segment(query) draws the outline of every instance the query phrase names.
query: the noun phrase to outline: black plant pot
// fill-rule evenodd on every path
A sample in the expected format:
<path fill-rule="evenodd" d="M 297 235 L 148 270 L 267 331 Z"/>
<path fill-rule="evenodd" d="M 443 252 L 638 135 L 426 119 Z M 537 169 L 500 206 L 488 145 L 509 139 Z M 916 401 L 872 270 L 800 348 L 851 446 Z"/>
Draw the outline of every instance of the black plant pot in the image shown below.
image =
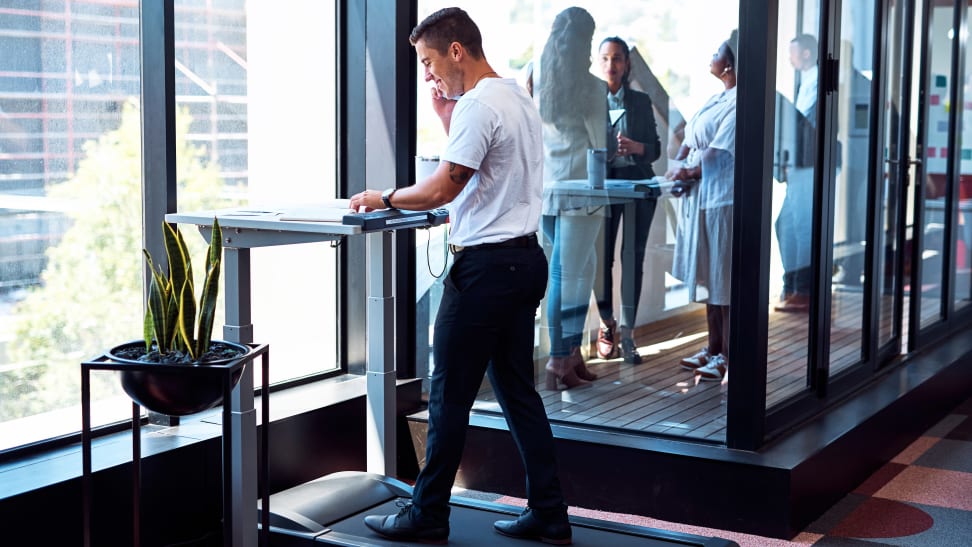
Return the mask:
<path fill-rule="evenodd" d="M 115 362 L 139 365 L 144 368 L 120 371 L 122 388 L 134 402 L 152 411 L 171 416 L 185 416 L 212 408 L 222 403 L 225 375 L 215 370 L 210 371 L 194 370 L 203 367 L 223 368 L 243 358 L 252 350 L 246 346 L 228 341 L 211 341 L 211 348 L 221 350 L 222 355 L 232 355 L 236 349 L 237 355 L 212 359 L 197 363 L 173 364 L 156 364 L 128 357 L 140 348 L 144 351 L 145 341 L 137 340 L 116 346 L 106 353 Z M 236 386 L 246 365 L 232 371 L 232 387 Z M 159 370 L 143 370 L 146 365 Z"/>

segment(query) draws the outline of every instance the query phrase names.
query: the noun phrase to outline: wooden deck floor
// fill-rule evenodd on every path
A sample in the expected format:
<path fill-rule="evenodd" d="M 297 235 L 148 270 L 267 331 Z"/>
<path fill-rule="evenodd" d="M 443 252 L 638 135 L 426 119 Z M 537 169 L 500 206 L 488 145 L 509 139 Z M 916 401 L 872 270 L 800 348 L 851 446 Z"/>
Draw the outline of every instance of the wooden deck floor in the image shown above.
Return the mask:
<path fill-rule="evenodd" d="M 602 427 L 609 427 L 717 441 L 725 441 L 727 382 L 697 382 L 692 372 L 680 369 L 678 363 L 681 358 L 693 354 L 706 344 L 706 327 L 704 309 L 691 312 L 641 327 L 636 331 L 636 340 L 644 362 L 638 365 L 625 364 L 620 358 L 611 360 L 588 359 L 588 366 L 599 378 L 589 387 L 560 391 L 545 390 L 542 374 L 538 375 L 538 387 L 551 420 Z M 780 313 L 770 310 L 769 319 L 767 405 L 771 406 L 806 389 L 806 369 L 809 321 L 807 314 Z M 861 353 L 862 297 L 861 292 L 834 292 L 831 343 L 831 368 L 834 373 L 859 361 Z M 499 410 L 487 381 L 475 407 L 482 410 Z M 538 370 L 542 372 L 545 361 L 538 363 Z"/>

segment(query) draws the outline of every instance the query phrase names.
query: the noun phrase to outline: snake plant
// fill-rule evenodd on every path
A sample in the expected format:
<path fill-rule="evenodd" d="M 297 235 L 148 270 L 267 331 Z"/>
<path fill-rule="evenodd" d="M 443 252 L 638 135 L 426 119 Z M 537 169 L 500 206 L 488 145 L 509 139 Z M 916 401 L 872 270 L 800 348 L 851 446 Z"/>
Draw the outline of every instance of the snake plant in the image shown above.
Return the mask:
<path fill-rule="evenodd" d="M 205 266 L 206 270 L 203 288 L 198 305 L 195 298 L 191 258 L 181 232 L 167 223 L 163 223 L 164 241 L 168 265 L 168 276 L 160 266 L 156 266 L 149 251 L 142 249 L 152 275 L 150 281 L 143 327 L 146 352 L 156 351 L 162 355 L 177 352 L 187 354 L 192 362 L 198 361 L 209 349 L 215 314 L 222 254 L 222 237 L 218 221 L 214 219 Z"/>

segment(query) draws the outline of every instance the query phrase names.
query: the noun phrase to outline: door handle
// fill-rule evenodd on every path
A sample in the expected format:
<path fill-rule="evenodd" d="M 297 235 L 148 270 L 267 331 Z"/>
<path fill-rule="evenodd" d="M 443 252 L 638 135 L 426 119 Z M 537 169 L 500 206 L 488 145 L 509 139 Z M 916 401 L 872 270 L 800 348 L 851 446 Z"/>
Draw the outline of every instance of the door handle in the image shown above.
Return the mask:
<path fill-rule="evenodd" d="M 903 162 L 899 160 L 895 159 L 886 159 L 885 162 L 891 165 L 897 165 L 903 163 L 910 165 L 914 165 L 916 166 L 922 164 L 922 159 L 907 159 Z"/>

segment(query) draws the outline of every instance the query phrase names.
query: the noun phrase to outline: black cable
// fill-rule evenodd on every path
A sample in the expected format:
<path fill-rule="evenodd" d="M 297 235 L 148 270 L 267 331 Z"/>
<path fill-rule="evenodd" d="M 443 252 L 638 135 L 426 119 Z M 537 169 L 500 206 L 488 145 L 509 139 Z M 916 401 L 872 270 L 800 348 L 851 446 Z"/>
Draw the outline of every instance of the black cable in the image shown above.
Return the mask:
<path fill-rule="evenodd" d="M 431 228 L 426 230 L 428 233 L 428 237 L 426 247 L 427 268 L 430 274 L 433 278 L 438 279 L 444 275 L 448 262 L 448 245 L 444 245 L 443 264 L 441 271 L 437 274 L 432 271 L 431 264 L 431 256 L 430 252 L 431 244 Z"/>

